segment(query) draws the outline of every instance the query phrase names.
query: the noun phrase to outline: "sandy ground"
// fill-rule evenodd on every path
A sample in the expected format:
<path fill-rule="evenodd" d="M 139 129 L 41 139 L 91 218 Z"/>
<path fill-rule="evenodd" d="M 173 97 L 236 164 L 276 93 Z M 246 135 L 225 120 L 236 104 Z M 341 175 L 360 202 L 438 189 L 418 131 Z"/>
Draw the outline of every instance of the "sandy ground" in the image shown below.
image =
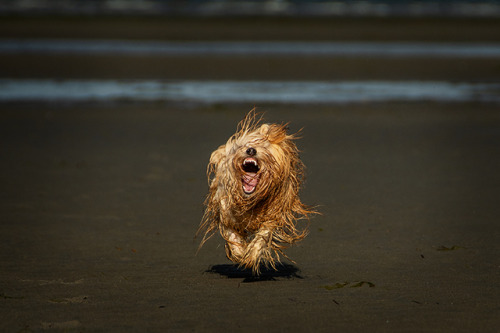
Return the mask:
<path fill-rule="evenodd" d="M 205 168 L 210 152 L 231 134 L 247 106 L 183 109 L 172 106 L 154 106 L 103 108 L 41 108 L 34 105 L 3 108 L 1 115 L 2 183 L 0 246 L 2 328 L 8 331 L 65 327 L 81 331 L 101 331 L 224 330 L 228 328 L 264 331 L 298 330 L 495 332 L 499 323 L 499 223 L 500 114 L 490 105 L 447 105 L 422 103 L 366 105 L 344 107 L 294 106 L 264 106 L 269 121 L 291 121 L 292 131 L 304 126 L 304 137 L 299 144 L 309 172 L 303 198 L 306 203 L 319 205 L 323 215 L 312 220 L 309 237 L 288 252 L 297 264 L 288 263 L 277 273 L 267 272 L 260 281 L 252 279 L 249 273 L 239 272 L 225 259 L 221 239 L 215 236 L 195 256 L 198 242 L 193 238 L 202 213 L 202 202 L 206 193 Z"/>
<path fill-rule="evenodd" d="M 463 332 L 496 332 L 500 324 L 500 263 L 498 258 L 500 230 L 500 115 L 498 105 L 484 103 L 452 104 L 420 102 L 336 105 L 259 105 L 268 121 L 289 122 L 292 132 L 304 127 L 304 137 L 298 142 L 307 170 L 307 182 L 301 196 L 306 203 L 318 205 L 323 215 L 312 219 L 309 236 L 287 252 L 297 263 L 285 262 L 278 272 L 267 271 L 259 280 L 231 265 L 225 257 L 221 239 L 215 236 L 196 254 L 199 240 L 193 238 L 202 215 L 207 186 L 205 170 L 210 153 L 233 133 L 237 123 L 253 105 L 194 106 L 163 104 L 2 104 L 0 115 L 0 197 L 0 328 L 7 332 L 58 330 L 79 332 L 170 331 L 232 331 Z M 367 73 L 354 67 L 349 73 L 350 78 L 363 77 Z"/>

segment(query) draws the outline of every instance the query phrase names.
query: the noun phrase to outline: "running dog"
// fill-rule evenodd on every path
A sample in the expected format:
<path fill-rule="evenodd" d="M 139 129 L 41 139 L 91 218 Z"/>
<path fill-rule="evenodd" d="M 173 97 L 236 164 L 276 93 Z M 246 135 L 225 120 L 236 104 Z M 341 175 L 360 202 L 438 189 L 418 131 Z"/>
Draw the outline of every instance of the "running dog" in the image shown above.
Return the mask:
<path fill-rule="evenodd" d="M 253 274 L 259 275 L 261 265 L 276 269 L 276 262 L 280 262 L 280 254 L 288 258 L 282 251 L 307 235 L 307 226 L 298 229 L 297 224 L 299 220 L 308 219 L 309 215 L 317 212 L 302 203 L 299 197 L 299 190 L 303 180 L 304 166 L 299 157 L 299 152 L 294 142 L 297 138 L 297 134 L 287 134 L 287 124 L 261 124 L 262 120 L 252 109 L 239 124 L 236 132 L 227 142 L 212 153 L 207 169 L 209 184 L 209 193 L 205 202 L 206 209 L 198 233 L 205 231 L 199 248 L 218 230 L 225 241 L 225 249 L 227 258 L 243 267 L 252 269 Z"/>

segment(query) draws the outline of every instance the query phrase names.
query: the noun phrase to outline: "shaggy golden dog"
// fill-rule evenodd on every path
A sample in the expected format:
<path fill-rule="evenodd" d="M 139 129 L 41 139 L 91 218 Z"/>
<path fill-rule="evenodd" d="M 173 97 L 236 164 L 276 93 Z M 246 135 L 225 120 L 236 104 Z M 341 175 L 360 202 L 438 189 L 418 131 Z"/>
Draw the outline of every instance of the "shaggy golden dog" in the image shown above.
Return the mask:
<path fill-rule="evenodd" d="M 304 166 L 299 157 L 298 150 L 294 142 L 296 135 L 287 134 L 286 124 L 260 124 L 263 118 L 257 118 L 254 109 L 239 123 L 237 132 L 229 138 L 226 144 L 221 146 L 211 154 L 207 172 L 209 183 L 209 193 L 205 202 L 206 208 L 198 233 L 206 230 L 200 246 L 218 230 L 226 242 L 225 247 L 227 258 L 246 268 L 251 268 L 254 274 L 258 275 L 261 264 L 276 269 L 276 261 L 280 262 L 280 254 L 284 256 L 283 249 L 305 237 L 307 233 L 306 227 L 297 229 L 296 221 L 306 218 L 315 211 L 303 204 L 298 196 L 303 174 Z"/>

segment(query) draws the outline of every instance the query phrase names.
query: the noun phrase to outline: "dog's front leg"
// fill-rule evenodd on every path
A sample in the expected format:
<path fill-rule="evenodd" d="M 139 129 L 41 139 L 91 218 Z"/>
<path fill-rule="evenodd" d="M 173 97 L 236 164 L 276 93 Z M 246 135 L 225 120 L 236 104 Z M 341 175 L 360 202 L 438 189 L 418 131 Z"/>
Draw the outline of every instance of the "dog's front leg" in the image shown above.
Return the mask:
<path fill-rule="evenodd" d="M 247 247 L 242 261 L 242 265 L 248 268 L 252 268 L 254 273 L 259 274 L 259 268 L 262 259 L 266 264 L 269 263 L 274 267 L 274 262 L 271 253 L 270 249 L 270 245 L 272 234 L 272 230 L 266 226 L 264 224 L 254 236 L 254 237 Z"/>
<path fill-rule="evenodd" d="M 225 248 L 227 257 L 232 261 L 240 263 L 244 255 L 245 251 L 246 243 L 244 239 L 240 236 L 232 229 L 227 228 L 223 231 L 226 241 Z"/>

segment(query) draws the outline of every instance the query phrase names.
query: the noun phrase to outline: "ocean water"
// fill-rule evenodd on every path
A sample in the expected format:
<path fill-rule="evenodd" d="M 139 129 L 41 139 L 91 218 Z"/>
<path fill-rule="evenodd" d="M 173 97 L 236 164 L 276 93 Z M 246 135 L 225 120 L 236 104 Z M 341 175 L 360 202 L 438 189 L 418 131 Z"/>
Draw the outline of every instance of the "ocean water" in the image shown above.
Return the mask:
<path fill-rule="evenodd" d="M 464 102 L 469 101 L 500 102 L 500 83 L 455 82 L 435 81 L 240 81 L 124 80 L 86 80 L 24 79 L 0 78 L 0 102 L 27 101 L 47 102 L 62 101 L 78 103 L 88 101 L 152 101 L 204 103 L 244 102 L 249 103 L 347 103 L 382 101 L 425 101 Z M 42 39 L 38 40 L 0 39 L 0 54 L 45 54 L 80 55 L 145 56 L 154 55 L 199 56 L 264 56 L 282 58 L 293 56 L 309 57 L 326 56 L 330 57 L 343 56 L 367 58 L 376 57 L 388 58 L 393 57 L 458 58 L 500 58 L 500 44 L 468 43 L 407 43 L 401 42 L 379 43 L 357 42 L 176 42 L 150 41 L 96 40 L 70 40 Z"/>
<path fill-rule="evenodd" d="M 124 101 L 155 101 L 201 103 L 205 104 L 226 103 L 346 103 L 401 101 L 425 101 L 458 102 L 476 101 L 500 103 L 500 84 L 454 83 L 445 82 L 371 81 L 273 81 L 180 81 L 146 80 L 61 80 L 41 79 L 37 80 L 21 79 L 0 79 L 0 102 L 17 102 L 21 101 L 42 102 L 56 102 L 60 101 L 77 103 L 81 102 Z"/>

